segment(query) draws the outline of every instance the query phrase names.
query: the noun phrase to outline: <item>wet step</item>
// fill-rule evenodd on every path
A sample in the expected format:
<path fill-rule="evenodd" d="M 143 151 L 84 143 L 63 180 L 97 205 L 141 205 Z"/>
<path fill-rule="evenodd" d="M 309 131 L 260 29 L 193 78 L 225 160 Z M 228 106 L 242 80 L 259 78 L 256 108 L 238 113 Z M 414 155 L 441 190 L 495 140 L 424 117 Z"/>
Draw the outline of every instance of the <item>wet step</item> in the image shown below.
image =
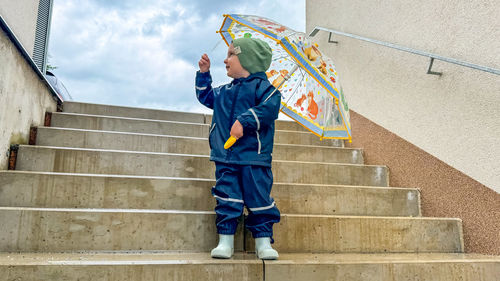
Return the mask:
<path fill-rule="evenodd" d="M 163 153 L 151 153 L 124 151 L 81 149 L 54 147 L 32 146 L 21 145 L 17 157 L 16 170 L 74 173 L 99 174 L 141 175 L 146 176 L 160 176 L 194 178 L 214 178 L 215 165 L 209 161 L 209 156 Z M 307 162 L 274 160 L 273 165 L 274 180 L 278 182 L 304 183 L 371 186 L 388 186 L 388 172 L 387 167 L 366 165 L 334 163 Z"/>
<path fill-rule="evenodd" d="M 279 260 L 261 262 L 252 254 L 236 253 L 231 260 L 212 259 L 208 253 L 156 252 L 144 251 L 132 253 L 70 253 L 48 254 L 44 253 L 0 254 L 0 269 L 4 273 L 0 280 L 83 280 L 87 281 L 94 280 L 119 281 L 126 280 L 148 281 L 171 280 L 187 281 L 196 280 L 234 280 L 257 281 L 266 280 L 271 281 L 320 280 L 381 281 L 392 280 L 491 281 L 500 275 L 500 258 L 474 254 L 281 254 Z"/>
<path fill-rule="evenodd" d="M 209 155 L 210 151 L 207 138 L 203 138 L 157 135 L 106 131 L 61 128 L 49 127 L 39 127 L 37 130 L 36 144 L 42 146 L 106 149 L 152 152 L 157 152 L 187 154 Z M 363 164 L 363 156 L 362 151 L 358 149 L 342 148 L 323 146 L 314 146 L 283 144 L 275 143 L 273 154 L 273 159 L 279 160 L 324 162 L 335 163 L 340 163 Z"/>
<path fill-rule="evenodd" d="M 207 138 L 209 134 L 209 124 L 157 120 L 117 117 L 94 115 L 67 113 L 53 112 L 51 119 L 51 127 L 109 131 L 149 134 L 162 135 L 177 136 L 196 137 Z M 286 131 L 282 134 L 280 130 L 277 130 L 275 136 L 275 143 L 315 145 L 343 147 L 343 141 L 339 140 L 321 140 L 310 132 Z"/>
<path fill-rule="evenodd" d="M 65 281 L 69 280 L 92 281 L 96 280 L 117 281 L 129 280 L 140 281 L 150 281 L 171 280 L 182 281 L 205 280 L 234 281 L 234 280 L 263 281 L 263 264 L 261 260 L 257 260 L 254 254 L 236 253 L 233 259 L 226 260 L 222 259 L 212 259 L 209 253 L 159 252 L 138 252 L 136 253 L 62 253 L 54 254 L 34 253 L 12 254 L 0 254 L 0 270 L 2 274 L 0 280 L 36 280 Z"/>
<path fill-rule="evenodd" d="M 207 179 L 118 176 L 29 172 L 19 171 L 0 171 L 0 206 L 9 207 L 87 208 L 154 209 L 213 211 L 215 206 L 215 201 L 211 194 L 211 187 L 215 185 L 215 180 Z M 292 184 L 275 182 L 273 186 L 272 195 L 282 213 L 302 214 L 391 216 L 420 216 L 420 195 L 417 189 L 386 187 L 375 187 L 299 184 Z"/>
<path fill-rule="evenodd" d="M 184 112 L 164 110 L 130 107 L 116 106 L 99 104 L 95 104 L 75 102 L 65 102 L 63 106 L 66 113 L 75 113 L 95 115 L 136 118 L 145 119 L 172 121 L 176 121 L 194 123 L 210 124 L 213 116 L 210 114 Z M 277 120 L 276 123 L 276 129 L 282 130 L 307 131 L 300 125 L 293 121 Z"/>
<path fill-rule="evenodd" d="M 135 209 L 63 209 L 0 207 L 0 219 L 4 227 L 0 231 L 0 251 L 9 252 L 51 252 L 109 250 L 119 251 L 134 250 L 170 250 L 207 252 L 216 245 L 215 212 Z M 444 252 L 463 252 L 462 229 L 460 219 L 423 218 L 336 216 L 302 215 L 291 215 L 283 214 L 280 222 L 274 226 L 275 248 L 281 253 L 293 252 L 338 253 Z M 235 245 L 236 250 L 252 250 L 254 241 L 246 230 L 244 239 L 240 222 Z"/>

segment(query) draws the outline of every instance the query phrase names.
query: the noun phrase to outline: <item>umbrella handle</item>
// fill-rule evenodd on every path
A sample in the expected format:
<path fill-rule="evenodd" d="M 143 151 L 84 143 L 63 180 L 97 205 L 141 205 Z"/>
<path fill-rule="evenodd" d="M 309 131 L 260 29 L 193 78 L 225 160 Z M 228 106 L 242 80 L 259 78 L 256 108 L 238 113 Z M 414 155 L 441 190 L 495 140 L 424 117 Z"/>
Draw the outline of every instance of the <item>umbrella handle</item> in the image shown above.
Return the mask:
<path fill-rule="evenodd" d="M 237 140 L 238 139 L 233 136 L 230 136 L 224 145 L 224 149 L 229 149 Z"/>
<path fill-rule="evenodd" d="M 298 64 L 295 64 L 294 66 L 287 75 L 284 76 L 284 80 L 280 82 L 280 83 L 275 89 L 264 101 L 265 102 L 270 99 L 279 88 L 285 83 L 298 68 L 299 67 Z"/>

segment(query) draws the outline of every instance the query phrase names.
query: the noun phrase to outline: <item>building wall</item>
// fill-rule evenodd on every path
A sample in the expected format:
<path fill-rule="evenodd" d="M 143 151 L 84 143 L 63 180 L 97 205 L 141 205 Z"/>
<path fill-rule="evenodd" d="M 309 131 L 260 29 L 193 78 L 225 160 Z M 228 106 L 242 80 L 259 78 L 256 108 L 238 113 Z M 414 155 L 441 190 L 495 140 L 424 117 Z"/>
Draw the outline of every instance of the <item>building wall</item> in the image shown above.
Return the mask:
<path fill-rule="evenodd" d="M 421 207 L 423 216 L 461 218 L 463 223 L 464 243 L 466 251 L 487 254 L 500 255 L 500 194 L 483 185 L 405 140 L 374 123 L 354 111 L 351 111 L 351 121 L 353 125 L 353 141 L 346 146 L 357 148 L 362 147 L 365 161 L 370 164 L 386 165 L 390 168 L 389 181 L 391 186 L 404 187 L 419 187 L 421 194 Z"/>
<path fill-rule="evenodd" d="M 426 74 L 429 62 L 427 58 L 341 36 L 333 36 L 339 41 L 338 45 L 326 43 L 329 35 L 321 31 L 315 38 L 324 52 L 334 60 L 342 84 L 351 108 L 355 111 L 497 192 L 500 191 L 500 76 L 435 60 L 433 70 L 443 72 L 442 77 Z M 430 0 L 414 1 L 306 0 L 306 29 L 309 33 L 316 25 L 396 44 L 473 63 L 500 69 L 500 6 L 497 0 L 456 1 L 452 0 L 436 1 Z"/>
<path fill-rule="evenodd" d="M 51 112 L 56 111 L 57 105 L 48 88 L 36 74 L 4 32 L 0 28 L 0 134 L 0 169 L 7 169 L 9 150 L 10 144 L 27 144 L 29 137 L 30 126 L 38 126 L 43 125 L 44 117 L 46 111 Z"/>
<path fill-rule="evenodd" d="M 39 0 L 0 0 L 0 13 L 18 39 L 29 54 L 33 54 L 35 38 L 37 18 L 38 18 L 38 10 Z"/>
<path fill-rule="evenodd" d="M 328 35 L 325 31 L 314 36 L 322 51 L 333 59 L 339 74 L 339 78 L 352 110 L 353 143 L 347 146 L 364 148 L 366 164 L 381 164 L 389 166 L 391 186 L 414 187 L 420 188 L 422 196 L 422 211 L 424 216 L 447 217 L 460 217 L 463 221 L 466 251 L 500 255 L 500 164 L 500 76 L 435 60 L 433 70 L 443 72 L 442 77 L 426 74 L 429 62 L 427 58 L 341 36 L 333 36 L 333 40 L 339 40 L 339 45 L 327 43 Z M 496 15 L 500 14 L 500 6 L 496 0 L 456 1 L 452 0 L 436 1 L 428 0 L 416 1 L 306 0 L 306 31 L 310 32 L 316 26 L 320 26 L 499 69 L 500 63 L 500 23 Z"/>

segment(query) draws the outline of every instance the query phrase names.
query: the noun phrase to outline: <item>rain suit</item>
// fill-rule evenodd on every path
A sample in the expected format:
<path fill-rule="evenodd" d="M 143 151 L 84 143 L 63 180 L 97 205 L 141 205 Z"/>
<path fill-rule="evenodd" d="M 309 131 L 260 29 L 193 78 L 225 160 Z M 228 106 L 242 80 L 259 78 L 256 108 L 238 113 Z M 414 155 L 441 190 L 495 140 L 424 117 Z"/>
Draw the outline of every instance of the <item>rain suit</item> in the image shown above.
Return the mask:
<path fill-rule="evenodd" d="M 199 101 L 206 106 L 214 110 L 209 136 L 209 144 L 211 149 L 210 158 L 216 165 L 216 184 L 212 189 L 212 193 L 217 201 L 216 211 L 217 215 L 216 223 L 219 234 L 235 234 L 238 221 L 246 205 L 249 212 L 246 225 L 255 238 L 262 237 L 272 237 L 272 225 L 280 220 L 280 214 L 270 194 L 273 180 L 271 165 L 274 136 L 274 122 L 278 116 L 281 98 L 281 94 L 277 90 L 272 96 L 268 98 L 275 88 L 270 84 L 264 72 L 257 72 L 245 78 L 234 79 L 231 83 L 215 88 L 211 86 L 212 80 L 209 72 L 202 73 L 198 71 L 196 77 L 196 94 Z M 224 149 L 224 143 L 229 138 L 231 127 L 237 119 L 242 124 L 244 135 L 229 149 Z"/>

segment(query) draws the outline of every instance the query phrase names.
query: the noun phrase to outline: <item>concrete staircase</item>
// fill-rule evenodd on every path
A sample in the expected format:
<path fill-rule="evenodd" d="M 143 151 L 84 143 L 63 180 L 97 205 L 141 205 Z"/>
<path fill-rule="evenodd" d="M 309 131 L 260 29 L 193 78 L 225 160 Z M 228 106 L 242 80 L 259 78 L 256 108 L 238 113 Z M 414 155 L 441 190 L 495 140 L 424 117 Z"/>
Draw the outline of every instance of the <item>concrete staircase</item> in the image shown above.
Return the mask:
<path fill-rule="evenodd" d="M 293 122 L 277 121 L 273 170 L 275 182 L 273 195 L 282 214 L 282 221 L 275 226 L 275 248 L 281 253 L 278 261 L 261 261 L 255 257 L 251 235 L 240 226 L 236 236 L 236 256 L 230 260 L 211 259 L 209 252 L 216 244 L 214 201 L 210 194 L 210 187 L 214 185 L 214 165 L 209 160 L 207 139 L 210 115 L 66 102 L 63 113 L 51 113 L 50 126 L 38 128 L 35 144 L 19 146 L 15 171 L 0 171 L 0 221 L 3 225 L 0 232 L 0 280 L 268 280 L 488 280 L 500 280 L 500 257 L 464 254 L 462 227 L 459 219 L 421 217 L 419 190 L 411 188 L 389 187 L 388 167 L 364 165 L 362 150 L 344 148 L 341 141 L 321 141 Z"/>

